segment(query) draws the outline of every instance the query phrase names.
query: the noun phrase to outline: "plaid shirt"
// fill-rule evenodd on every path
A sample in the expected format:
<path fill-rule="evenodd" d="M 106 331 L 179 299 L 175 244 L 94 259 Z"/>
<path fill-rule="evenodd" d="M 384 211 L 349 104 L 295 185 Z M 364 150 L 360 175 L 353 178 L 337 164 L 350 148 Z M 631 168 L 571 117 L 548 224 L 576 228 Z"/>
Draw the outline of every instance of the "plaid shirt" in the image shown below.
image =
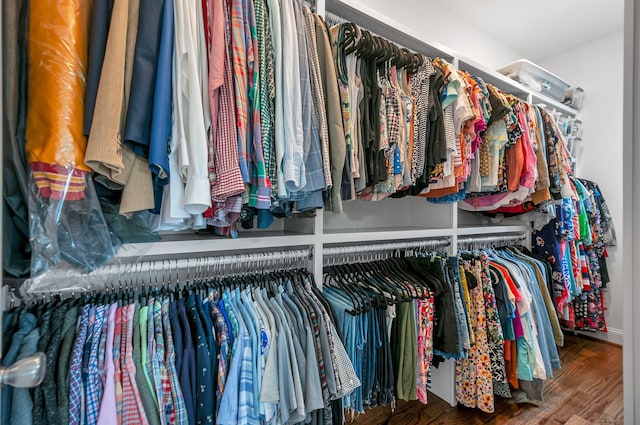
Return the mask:
<path fill-rule="evenodd" d="M 82 383 L 84 390 L 82 393 L 81 412 L 80 416 L 85 424 L 87 420 L 87 402 L 88 392 L 93 390 L 88 388 L 88 378 L 89 360 L 91 353 L 91 343 L 93 339 L 93 334 L 96 315 L 96 306 L 91 304 L 88 317 L 87 334 L 83 348 L 82 373 L 81 372 Z"/>
<path fill-rule="evenodd" d="M 277 181 L 276 171 L 275 136 L 274 122 L 275 108 L 275 82 L 273 44 L 270 24 L 267 12 L 267 6 L 264 0 L 254 1 L 258 47 L 258 55 L 260 83 L 260 108 L 262 147 L 264 151 L 264 160 L 267 177 L 272 186 L 272 193 L 277 191 L 276 187 Z"/>
<path fill-rule="evenodd" d="M 156 399 L 159 410 L 161 424 L 165 425 L 167 423 L 162 402 L 163 398 L 162 389 L 162 383 L 160 373 L 160 366 L 158 362 L 157 352 L 156 331 L 155 326 L 156 326 L 154 310 L 155 306 L 155 298 L 150 298 L 148 305 L 147 333 L 148 349 L 147 357 L 148 357 L 150 364 L 149 376 L 152 383 L 152 387 L 155 391 Z"/>
<path fill-rule="evenodd" d="M 155 299 L 153 306 L 153 316 L 155 339 L 154 372 L 154 381 L 156 385 L 156 391 L 159 402 L 159 408 L 163 423 L 168 425 L 176 423 L 176 417 L 175 406 L 173 402 L 171 390 L 171 384 L 166 367 L 165 360 L 165 343 L 164 339 L 161 313 L 162 307 L 161 300 Z"/>
<path fill-rule="evenodd" d="M 122 419 L 123 409 L 123 391 L 122 378 L 121 359 L 122 331 L 122 314 L 123 308 L 121 307 L 117 309 L 116 314 L 114 332 L 113 359 L 115 372 L 114 376 L 116 407 L 118 421 L 118 425 L 122 425 L 123 423 Z"/>
<path fill-rule="evenodd" d="M 102 376 L 99 361 L 99 348 L 105 322 L 105 318 L 106 306 L 97 306 L 95 313 L 95 319 L 93 325 L 87 369 L 86 398 L 85 416 L 87 424 L 96 424 L 98 419 L 98 415 L 100 408 L 100 403 L 102 398 L 103 386 Z"/>
<path fill-rule="evenodd" d="M 98 370 L 103 372 L 105 365 L 106 343 L 107 339 L 108 325 L 108 316 L 110 305 L 104 305 L 104 322 L 98 346 L 98 353 L 97 357 L 98 363 Z M 104 373 L 100 372 L 99 377 L 103 389 L 105 384 L 106 379 Z"/>
<path fill-rule="evenodd" d="M 218 360 L 218 369 L 216 391 L 216 406 L 219 408 L 225 386 L 231 351 L 228 338 L 229 330 L 220 310 L 214 302 L 215 297 L 212 292 L 210 296 L 210 300 L 209 304 L 214 320 L 219 351 Z"/>
<path fill-rule="evenodd" d="M 248 83 L 249 75 L 249 70 L 247 62 L 248 53 L 247 49 L 253 49 L 253 45 L 248 43 L 245 25 L 245 1 L 241 0 L 231 0 L 231 32 L 232 56 L 236 106 L 236 119 L 238 139 L 238 149 L 240 169 L 245 183 L 250 183 L 249 165 L 249 148 L 250 144 L 249 137 L 249 101 L 248 97 L 249 91 Z"/>
<path fill-rule="evenodd" d="M 255 402 L 254 398 L 253 387 L 254 382 L 252 374 L 253 368 L 252 352 L 251 339 L 247 330 L 241 330 L 243 343 L 241 364 L 240 371 L 240 376 L 238 400 L 238 424 L 258 424 L 259 420 L 253 415 L 254 409 L 253 407 Z"/>
<path fill-rule="evenodd" d="M 146 332 L 147 336 L 147 353 L 146 360 L 147 372 L 149 376 L 150 387 L 155 394 L 155 399 L 160 415 L 160 421 L 162 425 L 166 424 L 164 413 L 161 405 L 162 399 L 162 385 L 159 372 L 159 365 L 157 360 L 156 351 L 155 329 L 154 312 L 155 299 L 150 297 L 147 307 L 147 322 L 146 320 L 147 328 Z"/>
<path fill-rule="evenodd" d="M 321 146 L 323 168 L 325 180 L 325 185 L 328 189 L 332 186 L 331 169 L 329 147 L 329 140 L 328 125 L 326 113 L 326 107 L 323 88 L 316 40 L 315 19 L 311 11 L 307 5 L 303 5 L 303 12 L 305 20 L 307 37 L 306 42 L 309 61 L 311 80 L 311 85 L 313 92 L 313 96 Z"/>
<path fill-rule="evenodd" d="M 133 331 L 133 318 L 135 307 L 135 303 L 122 308 L 122 326 L 121 349 L 121 365 L 123 394 L 122 407 L 122 424 L 137 424 L 144 425 L 148 424 L 146 416 L 138 390 L 135 384 L 135 374 L 136 372 L 132 354 L 133 348 L 133 343 L 132 339 Z"/>
<path fill-rule="evenodd" d="M 234 318 L 237 331 L 229 376 L 228 394 L 223 397 L 218 423 L 223 425 L 230 424 L 248 424 L 259 423 L 258 419 L 253 415 L 253 384 L 252 373 L 253 369 L 251 339 L 248 331 L 243 321 L 242 316 L 231 296 L 226 291 L 223 297 L 227 313 Z"/>
<path fill-rule="evenodd" d="M 234 90 L 234 75 L 231 67 L 232 63 L 231 45 L 230 14 L 229 8 L 223 3 L 225 18 L 225 53 L 223 83 L 213 95 L 212 102 L 216 102 L 217 108 L 217 116 L 213 119 L 217 119 L 213 144 L 213 160 L 210 172 L 212 184 L 211 189 L 212 200 L 216 202 L 224 202 L 227 198 L 244 193 L 244 176 L 241 172 L 239 160 L 239 130 L 236 126 L 236 100 Z"/>
<path fill-rule="evenodd" d="M 237 319 L 235 310 L 232 307 L 229 300 L 229 291 L 225 291 L 222 297 L 222 301 L 230 323 L 231 327 L 230 331 L 232 336 L 231 342 L 232 346 L 231 357 L 235 356 L 235 341 L 238 337 L 239 332 L 240 330 L 239 323 Z"/>
<path fill-rule="evenodd" d="M 388 142 L 388 146 L 391 147 L 397 145 L 401 122 L 401 115 L 399 94 L 397 88 L 392 83 L 390 78 L 386 77 L 383 81 L 384 81 L 383 85 L 385 92 L 386 109 Z M 395 67 L 391 67 L 391 75 L 395 74 Z"/>
<path fill-rule="evenodd" d="M 114 340 L 115 320 L 117 308 L 117 304 L 108 305 L 107 319 L 107 325 L 105 326 L 107 335 L 104 350 L 104 361 L 101 376 L 104 380 L 104 390 L 100 406 L 98 421 L 98 425 L 110 425 L 117 421 L 116 405 L 115 398 L 115 371 L 113 359 L 113 348 Z"/>
<path fill-rule="evenodd" d="M 326 188 L 325 176 L 323 170 L 321 146 L 317 118 L 315 110 L 314 94 L 312 90 L 310 65 L 307 47 L 307 40 L 308 36 L 306 31 L 303 12 L 299 2 L 294 2 L 293 7 L 298 45 L 299 80 L 300 84 L 303 144 L 302 149 L 302 161 L 300 170 L 303 174 L 300 190 L 304 193 L 292 193 L 291 199 L 300 200 L 300 196 L 306 199 L 309 195 L 303 192 L 315 192 Z M 307 208 L 303 201 L 297 208 Z"/>
<path fill-rule="evenodd" d="M 83 349 L 86 341 L 88 329 L 88 322 L 90 306 L 85 305 L 82 310 L 78 323 L 78 329 L 71 356 L 69 370 L 69 425 L 79 425 L 81 422 L 81 415 L 82 403 L 84 396 L 84 388 L 82 384 L 82 365 Z"/>
<path fill-rule="evenodd" d="M 175 408 L 175 424 L 184 424 L 188 423 L 187 411 L 185 403 L 178 378 L 178 373 L 175 362 L 175 351 L 169 317 L 169 299 L 165 297 L 162 301 L 161 313 L 163 325 L 166 337 L 165 346 L 166 360 L 165 360 L 167 372 L 170 382 L 170 386 L 171 394 Z"/>
<path fill-rule="evenodd" d="M 245 30 L 250 37 L 247 41 L 247 62 L 249 70 L 249 89 L 250 111 L 252 123 L 250 140 L 252 144 L 250 149 L 251 169 L 251 184 L 249 196 L 249 206 L 259 209 L 270 209 L 271 203 L 271 183 L 267 175 L 262 141 L 260 83 L 260 67 L 258 55 L 259 53 L 254 2 L 245 0 L 243 7 L 246 13 Z"/>

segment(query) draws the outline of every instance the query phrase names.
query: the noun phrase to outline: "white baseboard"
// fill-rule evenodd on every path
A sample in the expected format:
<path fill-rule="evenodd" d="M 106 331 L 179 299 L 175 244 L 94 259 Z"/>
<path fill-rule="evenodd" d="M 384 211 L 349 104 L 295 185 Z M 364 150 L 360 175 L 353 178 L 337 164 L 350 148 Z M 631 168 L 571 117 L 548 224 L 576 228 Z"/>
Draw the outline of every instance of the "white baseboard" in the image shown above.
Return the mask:
<path fill-rule="evenodd" d="M 605 341 L 622 346 L 623 344 L 623 330 L 612 328 L 608 328 L 608 332 L 594 332 L 586 331 L 568 330 L 567 332 L 573 333 L 575 334 L 588 336 L 597 339 Z"/>
<path fill-rule="evenodd" d="M 608 328 L 608 332 L 606 333 L 597 332 L 598 337 L 602 336 L 604 338 L 600 338 L 616 344 L 623 346 L 623 330 L 619 329 L 612 328 Z"/>

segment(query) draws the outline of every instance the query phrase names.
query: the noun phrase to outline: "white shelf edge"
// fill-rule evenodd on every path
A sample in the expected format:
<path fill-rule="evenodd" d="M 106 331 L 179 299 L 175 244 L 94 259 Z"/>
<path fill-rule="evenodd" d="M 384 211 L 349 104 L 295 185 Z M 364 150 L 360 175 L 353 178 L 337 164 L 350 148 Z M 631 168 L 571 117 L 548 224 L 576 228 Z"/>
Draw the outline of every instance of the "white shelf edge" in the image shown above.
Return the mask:
<path fill-rule="evenodd" d="M 554 99 L 548 97 L 537 92 L 531 91 L 533 99 L 532 103 L 537 105 L 538 104 L 545 104 L 549 108 L 559 111 L 572 116 L 577 119 L 580 119 L 579 111 L 568 106 Z"/>
<path fill-rule="evenodd" d="M 481 225 L 475 226 L 461 227 L 457 229 L 457 235 L 460 236 L 482 235 L 497 234 L 509 233 L 526 232 L 530 232 L 531 228 L 527 225 L 501 225 L 497 226 L 487 225 Z"/>
<path fill-rule="evenodd" d="M 230 239 L 218 237 L 194 239 L 174 241 L 162 241 L 147 243 L 126 244 L 116 253 L 116 258 L 126 258 L 147 257 L 182 254 L 196 254 L 210 252 L 215 252 L 241 250 L 247 250 L 282 247 L 305 246 L 313 245 L 315 242 L 315 235 L 291 235 L 252 237 L 240 237 L 236 239 Z"/>
<path fill-rule="evenodd" d="M 503 75 L 494 70 L 489 69 L 486 66 L 466 57 L 458 56 L 459 65 L 458 69 L 468 71 L 473 75 L 481 77 L 487 83 L 493 84 L 499 88 L 516 96 L 525 96 L 529 94 L 530 90 L 518 82 Z"/>
<path fill-rule="evenodd" d="M 426 229 L 413 228 L 409 229 L 399 229 L 380 231 L 370 230 L 327 233 L 316 235 L 305 234 L 272 236 L 242 237 L 235 239 L 227 239 L 219 237 L 180 240 L 176 241 L 162 241 L 147 243 L 126 244 L 116 253 L 116 258 L 125 259 L 173 255 L 198 254 L 213 252 L 250 250 L 270 248 L 304 246 L 309 246 L 317 244 L 333 244 L 418 239 L 454 237 L 455 236 L 480 235 L 525 232 L 530 230 L 527 225 L 510 225 L 496 226 L 480 225 L 458 228 Z"/>
<path fill-rule="evenodd" d="M 456 55 L 453 51 L 435 42 L 426 42 L 408 27 L 394 20 L 370 7 L 364 2 L 356 0 L 325 0 L 325 7 L 326 11 L 339 14 L 342 17 L 350 20 L 377 34 L 397 43 L 405 47 L 421 53 L 428 54 L 436 53 L 446 59 L 452 60 Z M 352 15 L 356 15 L 360 18 L 360 22 L 356 19 L 351 18 Z M 367 25 L 369 23 L 375 24 L 372 28 Z M 362 25 L 363 19 L 368 22 Z"/>
<path fill-rule="evenodd" d="M 356 232 L 334 233 L 325 233 L 322 238 L 324 244 L 329 244 L 367 242 L 382 241 L 401 240 L 447 237 L 452 237 L 453 233 L 451 228 L 441 229 L 416 229 L 406 230 L 400 229 L 385 231 L 368 231 Z"/>

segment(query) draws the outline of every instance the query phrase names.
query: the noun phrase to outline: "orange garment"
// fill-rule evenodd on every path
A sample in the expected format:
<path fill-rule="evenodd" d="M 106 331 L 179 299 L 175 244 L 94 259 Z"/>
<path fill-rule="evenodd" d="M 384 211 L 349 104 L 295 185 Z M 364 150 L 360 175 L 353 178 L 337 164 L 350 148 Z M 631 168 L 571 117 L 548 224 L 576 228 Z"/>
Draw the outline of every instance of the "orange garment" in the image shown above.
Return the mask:
<path fill-rule="evenodd" d="M 520 181 L 524 164 L 524 152 L 522 144 L 522 139 L 520 136 L 516 141 L 516 143 L 505 150 L 505 159 L 507 162 L 507 187 L 510 192 L 516 192 L 520 187 Z"/>
<path fill-rule="evenodd" d="M 88 27 L 92 1 L 88 0 L 41 0 L 29 4 L 28 51 L 28 73 L 29 85 L 27 107 L 25 152 L 36 185 L 42 198 L 77 200 L 84 198 L 86 173 L 89 169 L 84 165 L 84 157 L 87 141 L 83 131 L 83 115 L 86 71 L 88 56 Z"/>
<path fill-rule="evenodd" d="M 29 4 L 28 53 L 28 74 L 29 82 L 26 129 L 26 144 L 25 148 L 28 162 L 60 166 L 68 169 L 89 170 L 84 163 L 86 140 L 83 131 L 83 114 L 86 70 L 88 55 L 88 27 L 92 1 L 88 0 L 40 0 Z M 50 167 L 48 171 L 55 174 L 62 170 Z"/>
<path fill-rule="evenodd" d="M 480 103 L 483 95 L 482 90 L 474 79 L 465 71 L 459 71 L 460 76 L 467 82 L 470 101 L 471 101 L 471 105 L 475 115 L 474 119 L 467 121 L 463 128 L 463 132 L 466 142 L 471 145 L 473 141 L 477 139 L 476 126 L 477 123 L 484 120 L 483 112 Z M 470 145 L 467 157 L 474 153 L 473 146 Z"/>
<path fill-rule="evenodd" d="M 491 261 L 489 264 L 499 270 L 503 276 L 506 282 L 509 287 L 509 289 L 514 296 L 516 302 L 521 300 L 522 297 L 509 272 L 505 267 L 497 263 Z"/>
<path fill-rule="evenodd" d="M 509 340 L 505 340 L 505 357 L 507 373 L 507 377 L 509 384 L 514 388 L 518 390 L 519 386 L 517 374 L 517 345 L 516 341 Z M 507 354 L 509 355 L 509 359 L 507 359 Z"/>
<path fill-rule="evenodd" d="M 466 142 L 465 135 L 464 131 L 462 131 L 459 136 L 460 152 L 460 156 L 461 164 L 454 167 L 454 175 L 457 179 L 455 180 L 459 183 L 464 183 L 466 180 L 468 174 L 467 161 L 469 157 L 468 152 L 468 143 Z M 472 123 L 474 120 L 468 120 L 462 128 L 466 127 L 466 123 Z"/>
<path fill-rule="evenodd" d="M 433 189 L 428 192 L 424 194 L 419 194 L 418 197 L 429 198 L 437 198 L 457 193 L 459 190 L 458 184 L 454 184 L 456 185 L 450 187 L 437 189 Z"/>

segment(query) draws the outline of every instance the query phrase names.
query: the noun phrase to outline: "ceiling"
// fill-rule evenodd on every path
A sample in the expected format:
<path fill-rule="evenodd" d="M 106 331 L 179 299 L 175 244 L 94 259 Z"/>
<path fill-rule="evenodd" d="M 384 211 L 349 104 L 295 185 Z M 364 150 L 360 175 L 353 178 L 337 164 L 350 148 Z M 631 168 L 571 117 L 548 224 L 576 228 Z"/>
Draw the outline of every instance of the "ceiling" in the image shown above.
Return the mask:
<path fill-rule="evenodd" d="M 537 61 L 556 55 L 565 51 L 622 30 L 624 18 L 624 0 L 531 0 L 523 1 L 503 0 L 432 0 L 481 31 L 499 40 L 512 49 L 523 54 L 526 59 Z"/>

